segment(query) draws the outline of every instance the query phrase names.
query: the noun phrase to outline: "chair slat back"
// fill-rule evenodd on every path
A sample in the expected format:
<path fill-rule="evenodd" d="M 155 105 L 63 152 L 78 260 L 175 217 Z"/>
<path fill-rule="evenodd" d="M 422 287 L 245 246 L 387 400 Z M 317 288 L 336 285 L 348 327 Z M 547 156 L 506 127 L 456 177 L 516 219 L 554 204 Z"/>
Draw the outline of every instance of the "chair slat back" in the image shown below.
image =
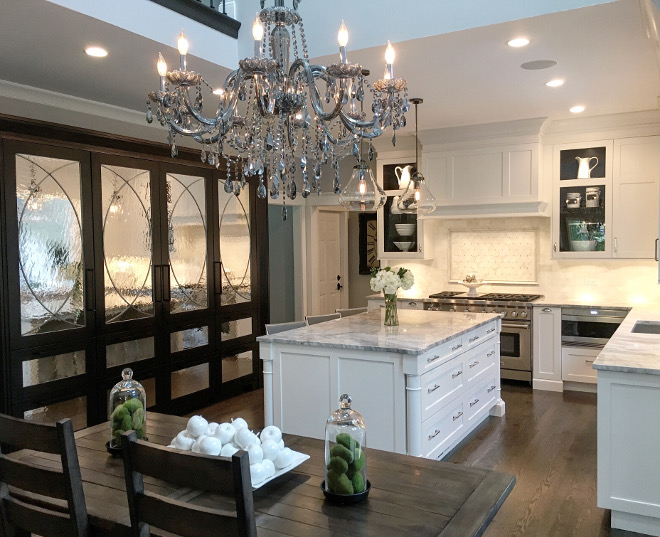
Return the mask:
<path fill-rule="evenodd" d="M 256 526 L 249 468 L 249 458 L 246 452 L 240 451 L 230 458 L 210 456 L 178 451 L 139 440 L 132 430 L 122 435 L 122 451 L 131 524 L 134 537 L 144 537 L 150 533 L 149 525 L 186 537 L 256 537 Z M 229 513 L 225 510 L 216 509 L 183 503 L 144 489 L 144 474 L 179 486 L 228 496 L 234 499 L 235 510 Z"/>
<path fill-rule="evenodd" d="M 340 313 L 332 313 L 330 314 L 317 315 L 311 316 L 307 316 L 306 319 L 308 325 L 312 325 L 340 318 Z"/>
<path fill-rule="evenodd" d="M 292 321 L 294 322 L 277 323 L 269 324 L 265 325 L 267 335 L 271 335 L 290 330 L 300 328 L 307 326 L 307 323 L 304 321 Z"/>
<path fill-rule="evenodd" d="M 45 460 L 40 466 L 37 454 L 19 459 L 19 454 L 13 456 L 0 453 L 0 518 L 4 536 L 9 537 L 15 534 L 32 533 L 46 537 L 86 537 L 88 533 L 88 519 L 72 423 L 70 419 L 65 419 L 53 424 L 40 424 L 0 414 L 0 441 L 11 448 L 28 449 L 33 451 L 59 455 L 61 467 L 48 468 Z"/>
<path fill-rule="evenodd" d="M 337 309 L 335 313 L 339 313 L 341 318 L 369 311 L 367 307 L 356 307 L 358 308 Z"/>

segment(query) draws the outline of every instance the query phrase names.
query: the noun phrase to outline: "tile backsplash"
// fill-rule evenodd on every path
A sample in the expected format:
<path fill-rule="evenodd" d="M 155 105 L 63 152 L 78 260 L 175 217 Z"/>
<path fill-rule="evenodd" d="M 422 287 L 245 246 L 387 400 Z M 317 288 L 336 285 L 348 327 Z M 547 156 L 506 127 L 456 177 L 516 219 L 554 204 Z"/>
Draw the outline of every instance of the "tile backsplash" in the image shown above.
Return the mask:
<path fill-rule="evenodd" d="M 411 269 L 415 277 L 415 287 L 401 295 L 421 297 L 444 290 L 466 291 L 463 286 L 454 282 L 462 276 L 451 265 L 452 251 L 456 246 L 453 242 L 458 238 L 464 246 L 468 237 L 473 237 L 477 246 L 481 243 L 479 237 L 501 242 L 500 246 L 480 246 L 488 255 L 483 257 L 484 265 L 471 268 L 468 272 L 479 272 L 487 280 L 493 280 L 486 273 L 495 262 L 496 257 L 488 257 L 499 248 L 510 248 L 511 240 L 507 235 L 527 240 L 535 233 L 539 236 L 535 255 L 531 242 L 525 247 L 528 251 L 521 254 L 517 261 L 506 269 L 511 274 L 518 263 L 520 267 L 528 267 L 530 255 L 536 257 L 536 283 L 525 282 L 526 276 L 507 283 L 495 283 L 482 286 L 479 292 L 540 293 L 553 300 L 582 301 L 586 303 L 639 304 L 660 304 L 660 286 L 658 282 L 658 263 L 651 259 L 604 259 L 554 260 L 551 256 L 551 219 L 540 217 L 519 217 L 514 218 L 472 219 L 431 219 L 427 221 L 426 230 L 434 242 L 435 258 L 428 260 L 409 260 L 392 263 Z M 503 249 L 500 262 L 509 263 Z M 519 272 L 528 275 L 528 268 Z M 473 257 L 476 262 L 483 258 Z M 468 259 L 464 254 L 460 259 Z"/>

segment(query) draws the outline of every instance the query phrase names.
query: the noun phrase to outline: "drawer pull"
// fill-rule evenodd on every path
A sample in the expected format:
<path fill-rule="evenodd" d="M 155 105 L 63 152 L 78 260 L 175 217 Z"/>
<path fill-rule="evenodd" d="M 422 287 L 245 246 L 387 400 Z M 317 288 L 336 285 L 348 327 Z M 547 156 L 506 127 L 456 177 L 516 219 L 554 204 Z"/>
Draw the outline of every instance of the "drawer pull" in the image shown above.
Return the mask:
<path fill-rule="evenodd" d="M 470 402 L 470 407 L 474 406 L 475 405 L 479 402 L 479 399 L 475 399 L 475 400 Z"/>
<path fill-rule="evenodd" d="M 427 358 L 427 363 L 430 363 L 440 358 L 440 356 L 438 355 L 436 355 L 431 358 Z"/>
<path fill-rule="evenodd" d="M 489 393 L 492 392 L 497 387 L 494 385 L 487 389 L 488 394 Z"/>
<path fill-rule="evenodd" d="M 432 435 L 429 435 L 428 440 L 432 440 L 434 438 L 439 434 L 441 433 L 441 430 L 437 430 L 437 428 Z"/>
<path fill-rule="evenodd" d="M 479 364 L 479 361 L 475 360 L 473 363 L 469 364 L 469 367 L 472 368 Z"/>
<path fill-rule="evenodd" d="M 456 345 L 451 348 L 452 352 L 457 350 L 461 348 L 462 348 L 462 344 L 457 344 L 459 345 Z"/>
<path fill-rule="evenodd" d="M 442 386 L 435 384 L 432 388 L 428 388 L 428 392 L 429 394 L 435 391 L 436 390 Z"/>
<path fill-rule="evenodd" d="M 461 375 L 462 374 L 462 370 L 461 372 L 460 370 L 452 374 L 452 379 L 454 379 Z"/>
<path fill-rule="evenodd" d="M 414 307 L 418 304 L 417 303 L 413 301 L 410 301 L 408 304 L 409 306 Z"/>
<path fill-rule="evenodd" d="M 541 311 L 545 313 L 549 313 L 553 311 L 551 310 L 553 309 L 545 307 L 547 308 L 543 308 Z"/>
<path fill-rule="evenodd" d="M 385 305 L 382 304 L 378 307 L 382 308 L 385 308 Z"/>
<path fill-rule="evenodd" d="M 492 328 L 488 329 L 486 333 L 488 333 L 486 334 L 492 333 L 496 331 L 496 328 Z"/>
<path fill-rule="evenodd" d="M 495 354 L 495 351 L 491 351 L 487 353 L 486 357 L 489 357 Z"/>
<path fill-rule="evenodd" d="M 453 417 L 453 421 L 455 421 L 460 418 L 463 414 L 463 413 L 464 412 L 460 411 L 454 416 Z"/>
<path fill-rule="evenodd" d="M 593 363 L 594 361 L 595 360 L 590 360 L 586 359 L 585 362 L 588 363 Z"/>
<path fill-rule="evenodd" d="M 479 339 L 481 337 L 477 335 L 478 336 L 475 336 L 469 339 L 469 343 L 471 343 Z"/>

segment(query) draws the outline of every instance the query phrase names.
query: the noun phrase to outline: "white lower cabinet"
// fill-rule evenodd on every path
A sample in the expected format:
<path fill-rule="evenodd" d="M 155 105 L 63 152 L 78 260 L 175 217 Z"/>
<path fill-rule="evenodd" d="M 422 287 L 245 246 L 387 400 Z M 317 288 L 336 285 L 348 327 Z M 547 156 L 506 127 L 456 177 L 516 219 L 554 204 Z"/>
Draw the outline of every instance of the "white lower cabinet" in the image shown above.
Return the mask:
<path fill-rule="evenodd" d="M 597 381 L 597 372 L 593 367 L 593 363 L 600 351 L 600 349 L 569 347 L 562 347 L 562 380 L 566 381 L 595 384 Z"/>
<path fill-rule="evenodd" d="M 533 360 L 533 388 L 554 391 L 563 391 L 562 370 L 561 325 L 561 307 L 533 306 L 532 356 Z"/>
<path fill-rule="evenodd" d="M 600 370 L 598 378 L 597 433 L 597 506 L 611 510 L 611 527 L 660 537 L 660 449 L 660 380 L 660 375 L 642 374 Z"/>

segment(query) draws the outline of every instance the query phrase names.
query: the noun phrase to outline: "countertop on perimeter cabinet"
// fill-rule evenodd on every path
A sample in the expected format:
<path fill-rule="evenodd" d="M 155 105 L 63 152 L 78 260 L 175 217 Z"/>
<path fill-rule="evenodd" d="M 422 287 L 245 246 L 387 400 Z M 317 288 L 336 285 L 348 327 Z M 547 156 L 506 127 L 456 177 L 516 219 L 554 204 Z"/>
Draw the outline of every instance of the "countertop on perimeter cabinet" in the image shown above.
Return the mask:
<path fill-rule="evenodd" d="M 593 365 L 594 369 L 622 372 L 660 375 L 660 334 L 633 333 L 632 329 L 637 321 L 651 321 L 660 322 L 660 307 L 652 307 L 635 306 L 627 316 L 595 360 Z"/>
<path fill-rule="evenodd" d="M 497 319 L 499 315 L 488 313 L 466 313 L 398 309 L 399 325 L 394 327 L 384 327 L 384 311 L 376 310 L 270 335 L 261 336 L 256 339 L 262 343 L 274 343 L 319 346 L 370 351 L 393 352 L 416 355 L 421 354 L 434 347 Z"/>

